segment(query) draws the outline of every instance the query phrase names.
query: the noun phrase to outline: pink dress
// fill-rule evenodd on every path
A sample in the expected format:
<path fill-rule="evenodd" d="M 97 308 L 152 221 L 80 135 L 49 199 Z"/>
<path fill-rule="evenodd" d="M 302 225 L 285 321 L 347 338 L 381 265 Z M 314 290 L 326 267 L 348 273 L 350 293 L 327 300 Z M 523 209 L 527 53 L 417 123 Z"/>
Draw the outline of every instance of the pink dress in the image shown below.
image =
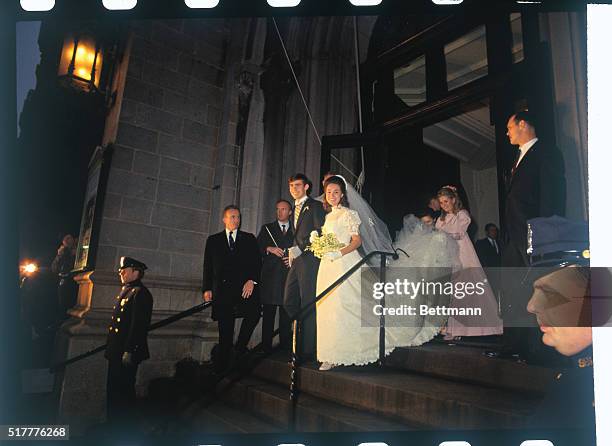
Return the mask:
<path fill-rule="evenodd" d="M 456 293 L 451 300 L 450 307 L 461 309 L 480 309 L 480 315 L 465 315 L 449 316 L 447 327 L 447 335 L 454 336 L 472 336 L 495 335 L 503 333 L 503 323 L 498 314 L 498 306 L 493 292 L 489 285 L 472 243 L 466 231 L 471 221 L 469 213 L 465 210 L 461 210 L 455 214 L 446 214 L 444 222 L 439 217 L 435 224 L 436 228 L 448 233 L 457 240 L 459 251 L 459 260 L 461 264 L 461 269 L 453 273 L 452 279 L 456 291 L 460 290 L 459 283 L 465 283 L 480 284 L 478 291 L 461 297 Z"/>

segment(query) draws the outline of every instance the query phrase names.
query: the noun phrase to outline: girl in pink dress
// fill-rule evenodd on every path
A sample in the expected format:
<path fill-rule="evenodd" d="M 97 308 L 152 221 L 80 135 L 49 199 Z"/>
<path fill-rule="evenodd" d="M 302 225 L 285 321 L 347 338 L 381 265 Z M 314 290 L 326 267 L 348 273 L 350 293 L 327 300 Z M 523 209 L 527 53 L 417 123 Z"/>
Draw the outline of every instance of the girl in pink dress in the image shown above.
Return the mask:
<path fill-rule="evenodd" d="M 446 339 L 451 339 L 463 336 L 473 336 L 496 335 L 503 333 L 503 324 L 498 315 L 498 306 L 493 292 L 489 285 L 472 243 L 466 231 L 471 221 L 469 213 L 465 210 L 454 186 L 445 186 L 437 193 L 442 212 L 435 225 L 438 230 L 445 231 L 458 241 L 459 252 L 460 270 L 453 272 L 452 281 L 455 288 L 455 294 L 451 300 L 450 308 L 480 309 L 482 315 L 465 315 L 449 316 L 446 329 Z M 474 293 L 459 292 L 465 285 L 461 284 L 475 284 Z"/>

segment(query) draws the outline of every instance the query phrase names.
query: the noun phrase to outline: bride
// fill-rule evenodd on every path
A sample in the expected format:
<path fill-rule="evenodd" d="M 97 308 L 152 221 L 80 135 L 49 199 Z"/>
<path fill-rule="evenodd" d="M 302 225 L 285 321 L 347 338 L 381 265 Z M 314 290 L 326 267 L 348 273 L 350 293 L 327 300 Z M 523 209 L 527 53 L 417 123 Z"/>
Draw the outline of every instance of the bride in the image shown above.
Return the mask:
<path fill-rule="evenodd" d="M 317 303 L 317 359 L 322 363 L 319 370 L 328 370 L 337 365 L 363 365 L 374 362 L 379 358 L 379 316 L 372 311 L 373 305 L 379 303 L 372 298 L 372 285 L 378 280 L 373 270 L 366 266 L 354 273 Z M 324 206 L 328 212 L 322 229 L 323 233 L 333 233 L 344 248 L 323 255 L 317 277 L 316 291 L 317 297 L 346 272 L 363 258 L 357 249 L 361 246 L 366 253 L 374 251 L 395 252 L 387 228 L 356 190 L 340 176 L 333 176 L 324 183 Z M 399 260 L 391 262 L 387 270 L 387 283 L 404 277 L 416 281 L 427 275 L 440 275 L 440 268 L 450 268 L 456 260 L 456 243 L 445 234 L 433 232 L 413 217 L 405 221 L 404 228 L 398 236 L 398 248 L 406 248 L 411 256 L 402 255 Z M 419 345 L 432 339 L 446 322 L 442 316 L 412 316 L 386 317 L 385 348 L 386 355 L 397 347 Z M 386 308 L 407 303 L 404 296 L 386 296 Z M 427 299 L 430 303 L 433 298 L 417 296 L 409 304 L 416 307 Z M 416 273 L 414 267 L 433 266 L 425 272 Z M 380 259 L 374 258 L 373 265 Z"/>

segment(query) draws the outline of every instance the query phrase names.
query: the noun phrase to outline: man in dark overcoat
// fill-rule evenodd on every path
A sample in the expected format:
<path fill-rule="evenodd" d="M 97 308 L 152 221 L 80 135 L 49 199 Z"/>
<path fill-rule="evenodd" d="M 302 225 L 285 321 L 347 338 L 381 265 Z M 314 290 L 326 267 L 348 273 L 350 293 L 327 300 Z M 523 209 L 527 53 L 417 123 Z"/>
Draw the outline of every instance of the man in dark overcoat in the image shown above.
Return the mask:
<path fill-rule="evenodd" d="M 235 349 L 236 354 L 246 353 L 248 343 L 260 317 L 260 306 L 258 286 L 261 264 L 261 258 L 256 238 L 253 234 L 239 230 L 241 215 L 238 207 L 231 205 L 224 209 L 223 216 L 224 230 L 208 237 L 205 250 L 203 270 L 203 300 L 212 302 L 212 319 L 218 322 L 219 340 L 217 355 L 213 358 L 217 372 L 225 372 L 231 365 L 233 354 L 232 348 L 233 344 L 235 318 L 243 318 Z"/>
<path fill-rule="evenodd" d="M 293 244 L 293 231 L 290 219 L 292 212 L 292 206 L 288 201 L 281 199 L 276 202 L 276 220 L 263 226 L 260 231 L 257 238 L 263 261 L 261 275 L 261 290 L 260 297 L 263 308 L 262 339 L 264 351 L 269 353 L 272 349 L 272 337 L 277 309 L 283 304 L 283 295 L 286 278 L 289 270 L 288 263 L 288 250 Z M 291 344 L 290 321 L 285 311 L 280 307 L 279 316 L 280 346 L 284 352 L 288 352 Z"/>
<path fill-rule="evenodd" d="M 511 116 L 507 124 L 507 134 L 510 144 L 517 147 L 515 159 L 506 181 L 507 194 L 505 199 L 504 226 L 505 240 L 501 261 L 504 270 L 501 278 L 502 300 L 502 312 L 504 320 L 504 352 L 506 356 L 516 352 L 529 361 L 538 362 L 543 355 L 538 338 L 537 330 L 527 328 L 533 319 L 525 310 L 529 290 L 523 287 L 520 280 L 516 280 L 518 268 L 529 267 L 527 220 L 538 217 L 565 216 L 566 187 L 564 161 L 561 153 L 554 144 L 538 137 L 534 116 L 529 111 L 523 110 Z"/>

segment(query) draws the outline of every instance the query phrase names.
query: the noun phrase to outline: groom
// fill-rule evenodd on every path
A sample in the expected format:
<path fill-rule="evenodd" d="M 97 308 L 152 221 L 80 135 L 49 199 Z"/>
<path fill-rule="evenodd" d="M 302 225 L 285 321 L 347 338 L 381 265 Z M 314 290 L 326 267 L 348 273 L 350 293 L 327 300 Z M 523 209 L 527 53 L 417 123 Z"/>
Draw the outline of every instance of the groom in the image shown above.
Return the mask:
<path fill-rule="evenodd" d="M 305 251 L 310 242 L 310 235 L 313 230 L 319 232 L 325 221 L 325 213 L 322 203 L 309 197 L 312 187 L 312 183 L 304 174 L 298 173 L 289 178 L 289 191 L 295 201 L 293 214 L 294 236 L 294 244 L 289 249 L 289 261 L 290 267 L 285 284 L 283 307 L 290 318 L 294 318 L 302 307 L 315 300 L 316 296 L 316 282 L 320 259 L 315 257 L 311 251 Z M 315 307 L 302 322 L 302 345 L 301 356 L 305 359 L 316 359 L 316 318 Z"/>

